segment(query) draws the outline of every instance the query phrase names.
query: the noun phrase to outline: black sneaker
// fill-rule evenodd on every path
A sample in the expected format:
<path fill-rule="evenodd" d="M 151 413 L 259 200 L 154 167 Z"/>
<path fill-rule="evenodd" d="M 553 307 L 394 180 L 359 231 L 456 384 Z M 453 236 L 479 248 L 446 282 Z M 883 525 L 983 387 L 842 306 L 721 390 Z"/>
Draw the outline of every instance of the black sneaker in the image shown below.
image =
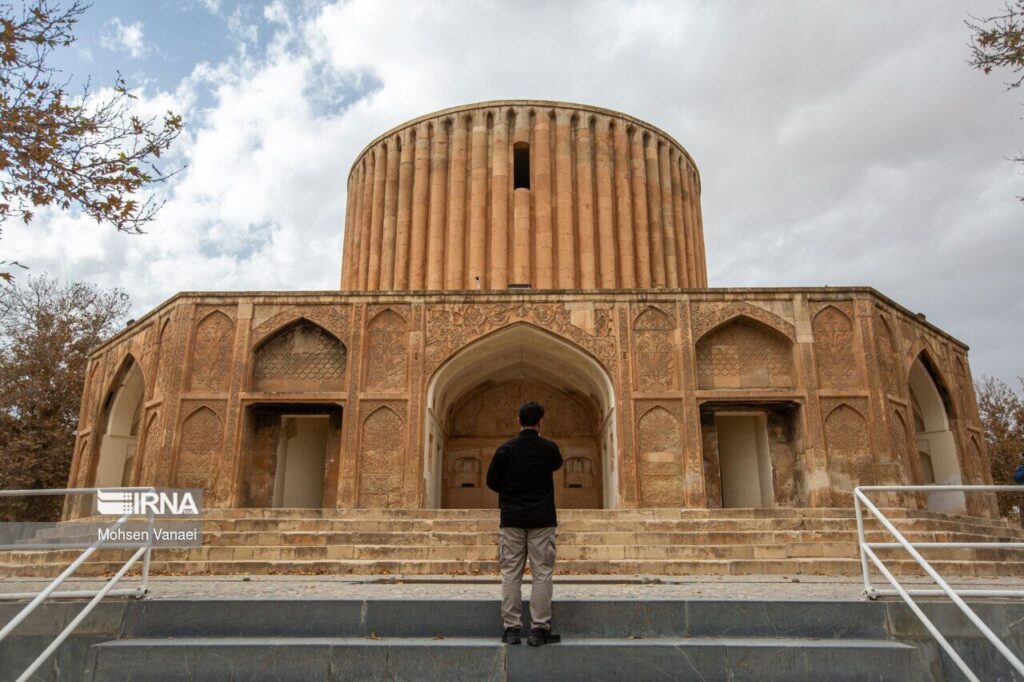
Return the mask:
<path fill-rule="evenodd" d="M 528 644 L 535 647 L 547 644 L 560 643 L 560 635 L 551 632 L 551 630 L 542 628 L 533 628 L 528 639 Z"/>
<path fill-rule="evenodd" d="M 521 642 L 521 632 L 520 628 L 510 627 L 505 629 L 502 638 L 502 643 L 510 645 L 519 645 Z"/>

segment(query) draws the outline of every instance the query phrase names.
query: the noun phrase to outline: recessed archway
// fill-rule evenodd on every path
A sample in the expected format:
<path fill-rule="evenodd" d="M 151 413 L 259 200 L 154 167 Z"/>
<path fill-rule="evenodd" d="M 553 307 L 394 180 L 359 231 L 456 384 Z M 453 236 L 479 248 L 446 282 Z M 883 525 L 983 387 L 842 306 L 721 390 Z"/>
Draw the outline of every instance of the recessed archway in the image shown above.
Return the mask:
<path fill-rule="evenodd" d="M 618 500 L 614 389 L 609 375 L 597 361 L 578 347 L 528 323 L 519 323 L 494 332 L 470 344 L 442 365 L 430 380 L 427 388 L 424 461 L 427 506 L 492 506 L 497 502 L 485 488 L 484 476 L 495 446 L 517 432 L 516 418 L 519 401 L 540 395 L 540 402 L 549 401 L 543 432 L 559 441 L 566 464 L 556 476 L 557 496 L 562 507 L 615 507 Z"/>
<path fill-rule="evenodd" d="M 138 364 L 129 356 L 112 388 L 104 411 L 105 429 L 100 444 L 99 453 L 93 485 L 97 487 L 117 487 L 130 485 L 139 437 L 139 427 L 145 389 L 143 376 Z"/>
<path fill-rule="evenodd" d="M 962 482 L 955 437 L 950 427 L 950 409 L 942 381 L 926 353 L 922 352 L 912 364 L 909 374 L 910 394 L 918 456 L 923 478 L 922 483 L 930 483 L 954 485 Z M 962 512 L 965 508 L 965 498 L 962 492 L 936 492 L 928 495 L 928 508 L 933 511 Z"/>

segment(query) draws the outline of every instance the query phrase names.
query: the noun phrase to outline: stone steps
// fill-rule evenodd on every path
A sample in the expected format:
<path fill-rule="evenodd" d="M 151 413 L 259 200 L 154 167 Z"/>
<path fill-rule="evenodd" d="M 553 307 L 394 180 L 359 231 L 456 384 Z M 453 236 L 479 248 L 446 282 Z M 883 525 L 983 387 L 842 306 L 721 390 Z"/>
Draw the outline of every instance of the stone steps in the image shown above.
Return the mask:
<path fill-rule="evenodd" d="M 340 638 L 170 638 L 114 640 L 93 646 L 95 680 L 137 682 L 173 679 L 204 680 L 246 679 L 271 675 L 277 680 L 524 680 L 557 679 L 565 682 L 603 680 L 677 680 L 688 674 L 704 679 L 757 680 L 767 664 L 782 672 L 778 679 L 814 679 L 823 670 L 830 670 L 829 680 L 863 680 L 866 673 L 876 680 L 922 681 L 919 652 L 914 646 L 881 640 L 845 640 L 834 642 L 808 638 L 747 638 L 723 637 L 636 639 L 620 638 L 576 639 L 534 650 L 528 646 L 508 647 L 493 638 L 458 638 L 412 637 L 396 639 Z"/>
<path fill-rule="evenodd" d="M 504 646 L 498 640 L 501 624 L 497 600 L 341 599 L 239 599 L 108 601 L 90 616 L 41 671 L 37 679 L 58 681 L 187 680 L 386 680 L 594 680 L 888 680 L 930 682 L 959 679 L 928 633 L 901 602 L 731 600 L 557 600 L 553 605 L 554 625 L 563 637 L 562 643 L 539 648 Z M 12 679 L 81 608 L 81 603 L 50 603 L 0 645 L 0 679 Z M 982 679 L 1011 679 L 1006 665 L 950 603 L 925 603 L 923 607 Z M 1019 649 L 1023 636 L 1016 625 L 1024 619 L 1024 611 L 1018 603 L 975 603 L 976 611 L 1012 649 Z M 21 605 L 0 602 L 0 623 L 7 623 Z"/>
<path fill-rule="evenodd" d="M 496 575 L 497 512 L 489 510 L 342 510 L 220 509 L 203 516 L 204 545 L 190 548 L 160 548 L 154 551 L 152 569 L 155 574 L 185 575 L 210 574 L 421 574 Z M 616 574 L 715 575 L 772 573 L 853 575 L 859 573 L 856 523 L 851 509 L 778 509 L 670 510 L 566 510 L 560 514 L 558 571 L 573 574 Z M 896 509 L 887 511 L 911 542 L 1022 541 L 1024 532 L 997 520 Z M 995 575 L 999 566 L 1006 575 L 1024 573 L 1024 551 L 998 550 L 928 549 L 925 555 L 956 575 Z M 53 576 L 79 555 L 79 550 L 0 552 L 0 575 Z M 102 550 L 80 570 L 79 575 L 105 575 L 114 572 L 129 550 Z M 899 573 L 918 574 L 919 570 L 900 549 L 878 551 Z M 49 539 L 94 540 L 73 524 L 40 532 Z M 892 538 L 875 524 L 866 524 L 868 539 L 877 542 L 892 542 Z"/>
<path fill-rule="evenodd" d="M 496 519 L 463 520 L 449 519 L 274 519 L 204 520 L 204 529 L 209 532 L 224 531 L 277 531 L 344 532 L 356 529 L 366 532 L 493 532 L 498 525 Z M 561 532 L 605 531 L 609 532 L 664 531 L 691 531 L 810 530 L 847 530 L 856 528 L 852 519 L 833 518 L 731 519 L 699 519 L 695 520 L 641 519 L 632 520 L 592 518 L 561 520 L 559 526 Z M 962 531 L 968 529 L 999 535 L 1009 536 L 1020 531 L 998 525 L 977 524 L 954 520 L 934 519 L 905 519 L 898 522 L 897 527 L 903 530 L 935 530 Z M 876 524 L 868 524 L 865 528 L 880 529 Z"/>
<path fill-rule="evenodd" d="M 189 548 L 157 548 L 152 557 L 157 561 L 262 560 L 449 560 L 482 561 L 494 559 L 497 551 L 495 544 L 478 543 L 469 545 L 447 544 L 422 545 L 394 544 L 207 545 Z M 591 544 L 583 545 L 561 544 L 558 549 L 558 560 L 686 559 L 691 560 L 714 559 L 777 559 L 811 557 L 849 558 L 857 556 L 856 542 L 821 542 L 813 541 L 760 544 L 699 545 L 693 544 Z M 939 559 L 1013 560 L 1015 550 L 935 548 L 925 550 L 928 559 Z M 10 564 L 71 562 L 79 555 L 80 550 L 60 550 L 47 553 L 33 552 L 11 552 L 7 558 Z M 127 558 L 132 553 L 128 550 L 106 550 L 97 555 L 97 560 Z M 880 558 L 902 558 L 902 549 L 876 549 Z"/>

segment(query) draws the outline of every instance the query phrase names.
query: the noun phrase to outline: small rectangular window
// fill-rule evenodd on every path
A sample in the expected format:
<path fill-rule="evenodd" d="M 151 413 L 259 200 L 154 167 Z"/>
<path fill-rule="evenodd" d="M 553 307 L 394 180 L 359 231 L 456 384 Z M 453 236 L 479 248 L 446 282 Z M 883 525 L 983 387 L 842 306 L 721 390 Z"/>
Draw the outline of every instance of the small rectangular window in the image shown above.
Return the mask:
<path fill-rule="evenodd" d="M 514 176 L 514 189 L 530 189 L 530 165 L 529 144 L 525 142 L 517 142 L 513 148 Z"/>
<path fill-rule="evenodd" d="M 475 486 L 473 483 L 465 482 L 461 484 L 462 489 L 463 488 L 475 488 Z"/>

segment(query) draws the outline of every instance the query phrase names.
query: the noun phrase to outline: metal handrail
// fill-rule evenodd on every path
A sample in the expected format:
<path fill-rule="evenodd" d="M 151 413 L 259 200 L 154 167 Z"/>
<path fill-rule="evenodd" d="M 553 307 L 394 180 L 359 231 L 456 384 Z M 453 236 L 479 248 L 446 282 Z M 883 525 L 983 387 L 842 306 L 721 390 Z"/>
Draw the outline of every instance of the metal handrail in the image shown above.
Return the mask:
<path fill-rule="evenodd" d="M 49 597 L 93 597 L 90 601 L 18 678 L 17 682 L 27 681 L 89 614 L 104 597 L 113 594 L 142 597 L 148 592 L 149 567 L 152 549 L 154 514 L 150 507 L 146 514 L 148 531 L 145 543 L 137 547 L 137 551 L 125 563 L 116 574 L 97 590 L 82 590 L 57 593 L 57 588 L 100 548 L 124 547 L 125 543 L 105 542 L 101 537 L 91 544 L 59 575 L 38 593 L 14 593 L 0 594 L 4 598 L 33 598 L 17 615 L 0 630 L 0 642 L 4 639 L 44 601 Z M 100 488 L 70 488 L 64 489 L 29 490 L 0 490 L 0 497 L 47 496 L 77 494 L 95 494 Z M 140 557 L 144 557 L 141 584 L 137 588 L 114 590 L 114 585 L 127 573 Z M 45 544 L 41 545 L 18 544 L 14 545 L 0 545 L 0 550 L 35 551 L 69 548 L 68 545 Z M 117 487 L 102 490 L 151 492 L 156 490 L 152 487 Z M 112 532 L 123 525 L 134 515 L 126 512 L 109 528 Z"/>
<path fill-rule="evenodd" d="M 1020 674 L 1024 676 L 1024 663 L 1007 647 L 963 600 L 960 596 L 1009 596 L 1024 597 L 1024 590 L 961 590 L 955 591 L 918 551 L 915 547 L 934 548 L 1001 548 L 1024 549 L 1024 543 L 1018 542 L 999 543 L 969 542 L 943 543 L 911 543 L 867 497 L 866 492 L 1021 492 L 1020 486 L 1000 485 L 919 485 L 915 486 L 861 486 L 854 489 L 854 502 L 865 594 L 872 600 L 883 594 L 899 595 L 967 678 L 975 682 L 980 681 L 933 623 L 915 602 L 913 596 L 947 595 L 953 602 Z M 890 548 L 904 548 L 940 589 L 905 589 L 873 550 Z M 868 543 L 865 536 L 862 504 L 897 541 L 896 543 Z M 874 587 L 870 581 L 869 559 L 892 586 L 892 590 Z"/>

